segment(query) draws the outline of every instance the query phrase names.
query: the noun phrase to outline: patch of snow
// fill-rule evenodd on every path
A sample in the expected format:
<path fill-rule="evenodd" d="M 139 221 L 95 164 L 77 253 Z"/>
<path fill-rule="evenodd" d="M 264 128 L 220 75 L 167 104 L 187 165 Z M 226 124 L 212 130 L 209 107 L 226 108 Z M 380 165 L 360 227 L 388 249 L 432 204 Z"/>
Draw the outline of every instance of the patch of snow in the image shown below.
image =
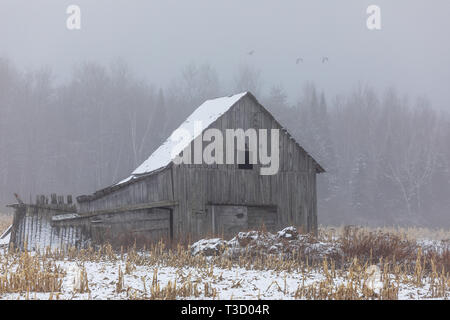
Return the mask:
<path fill-rule="evenodd" d="M 67 287 L 71 288 L 73 292 L 77 292 L 81 291 L 81 274 L 82 270 L 76 265 L 69 265 L 67 268 L 67 276 L 66 274 Z"/>
<path fill-rule="evenodd" d="M 298 237 L 298 233 L 296 228 L 292 226 L 288 227 L 287 227 L 277 233 L 277 237 L 280 238 L 293 239 L 297 239 Z"/>
<path fill-rule="evenodd" d="M 53 222 L 54 221 L 58 221 L 80 217 L 80 215 L 78 214 L 59 214 L 61 215 L 56 215 L 52 217 Z"/>
<path fill-rule="evenodd" d="M 12 224 L 0 235 L 0 239 L 4 239 L 5 238 L 9 235 L 10 235 L 12 228 Z"/>
<path fill-rule="evenodd" d="M 0 239 L 0 246 L 7 246 L 9 245 L 11 233 L 8 233 L 7 235 Z"/>
<path fill-rule="evenodd" d="M 223 240 L 219 238 L 214 238 L 212 239 L 203 239 L 191 245 L 191 254 L 194 255 L 201 253 L 205 254 L 207 256 L 218 254 L 226 247 L 226 241 Z"/>
<path fill-rule="evenodd" d="M 383 288 L 383 282 L 379 279 L 381 279 L 381 275 L 380 268 L 376 265 L 371 265 L 366 269 L 366 273 L 368 277 L 366 284 L 368 288 L 377 293 Z"/>
<path fill-rule="evenodd" d="M 417 243 L 422 249 L 424 254 L 430 251 L 433 252 L 433 251 L 441 254 L 446 251 L 450 251 L 450 239 L 442 240 L 421 239 L 420 239 L 416 241 L 418 242 Z"/>
<path fill-rule="evenodd" d="M 10 225 L 0 236 L 0 246 L 4 247 L 9 245 L 11 235 L 12 225 Z"/>

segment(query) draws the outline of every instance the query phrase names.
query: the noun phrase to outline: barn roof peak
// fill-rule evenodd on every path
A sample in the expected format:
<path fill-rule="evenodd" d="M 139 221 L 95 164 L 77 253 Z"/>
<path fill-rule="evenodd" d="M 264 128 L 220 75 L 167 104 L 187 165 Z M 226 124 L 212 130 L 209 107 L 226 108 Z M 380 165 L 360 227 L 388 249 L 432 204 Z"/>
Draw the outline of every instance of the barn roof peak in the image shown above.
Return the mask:
<path fill-rule="evenodd" d="M 142 163 L 139 167 L 135 169 L 129 177 L 116 184 L 119 185 L 130 181 L 138 177 L 144 176 L 167 167 L 174 160 L 172 151 L 176 147 L 180 149 L 180 152 L 186 148 L 193 140 L 221 116 L 225 113 L 239 101 L 244 97 L 248 96 L 254 100 L 260 105 L 254 95 L 250 92 L 246 91 L 241 93 L 213 99 L 207 100 L 196 109 L 167 139 L 162 145 L 151 154 L 149 158 Z M 178 129 L 183 129 L 190 133 L 191 137 L 182 144 L 176 139 L 171 138 Z M 201 130 L 194 130 L 194 123 L 200 123 L 202 127 Z M 317 162 L 318 172 L 324 172 L 324 170 Z"/>
<path fill-rule="evenodd" d="M 226 112 L 241 99 L 250 92 L 243 92 L 237 94 L 211 99 L 206 101 L 197 108 L 177 129 L 184 129 L 191 133 L 191 138 L 189 141 L 185 141 L 185 146 L 180 146 L 180 143 L 171 138 L 175 131 L 168 138 L 160 147 L 153 152 L 149 158 L 142 163 L 139 167 L 135 169 L 130 177 L 118 183 L 119 184 L 129 181 L 138 176 L 144 175 L 165 167 L 173 161 L 172 151 L 175 146 L 180 147 L 183 149 L 189 145 L 196 137 L 194 134 L 194 123 L 197 122 L 202 124 L 202 131 L 208 127 L 222 115 Z"/>

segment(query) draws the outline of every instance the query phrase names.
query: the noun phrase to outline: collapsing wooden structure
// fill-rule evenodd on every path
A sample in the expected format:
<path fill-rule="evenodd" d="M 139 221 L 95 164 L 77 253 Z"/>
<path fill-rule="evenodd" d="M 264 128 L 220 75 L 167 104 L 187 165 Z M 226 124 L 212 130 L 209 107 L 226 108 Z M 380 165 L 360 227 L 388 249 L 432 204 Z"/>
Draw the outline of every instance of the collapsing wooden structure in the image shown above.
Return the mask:
<path fill-rule="evenodd" d="M 60 227 L 57 223 L 59 219 L 76 216 L 77 208 L 72 202 L 72 197 L 67 195 L 67 200 L 62 196 L 53 195 L 49 198 L 43 195 L 37 196 L 35 204 L 25 204 L 19 200 L 19 203 L 9 206 L 15 209 L 12 227 L 10 233 L 10 243 L 15 247 L 29 250 L 44 249 L 48 247 L 57 248 L 68 246 L 87 247 L 90 243 L 90 237 L 88 232 L 80 226 L 73 228 L 68 228 Z"/>
<path fill-rule="evenodd" d="M 315 232 L 317 228 L 316 174 L 325 171 L 290 135 L 279 123 L 257 100 L 251 93 L 246 92 L 237 95 L 210 100 L 201 105 L 180 127 L 191 132 L 195 121 L 201 120 L 203 127 L 200 135 L 192 134 L 192 138 L 182 152 L 193 149 L 194 144 L 201 140 L 204 130 L 213 128 L 225 133 L 226 129 L 279 129 L 279 169 L 274 175 L 260 175 L 260 164 L 176 164 L 172 154 L 173 144 L 169 139 L 125 180 L 89 195 L 79 196 L 76 205 L 55 195 L 49 200 L 40 196 L 34 205 L 19 203 L 13 206 L 16 212 L 10 241 L 17 247 L 23 247 L 26 241 L 28 248 L 65 245 L 81 247 L 108 242 L 114 245 L 122 245 L 133 241 L 150 242 L 163 238 L 178 239 L 189 237 L 193 239 L 215 234 L 229 235 L 242 230 L 259 228 L 262 224 L 269 230 L 291 225 L 299 226 L 306 232 Z M 200 141 L 202 148 L 206 146 L 205 141 Z M 236 150 L 236 152 L 248 152 L 248 150 Z"/>

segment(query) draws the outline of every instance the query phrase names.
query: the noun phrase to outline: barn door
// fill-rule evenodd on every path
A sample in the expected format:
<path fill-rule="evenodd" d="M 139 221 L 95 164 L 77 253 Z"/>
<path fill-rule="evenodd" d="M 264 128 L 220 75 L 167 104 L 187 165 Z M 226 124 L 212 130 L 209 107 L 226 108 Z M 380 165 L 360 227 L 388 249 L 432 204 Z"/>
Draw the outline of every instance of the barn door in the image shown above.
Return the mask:
<path fill-rule="evenodd" d="M 236 235 L 239 231 L 256 230 L 261 230 L 263 226 L 268 231 L 276 231 L 278 227 L 278 223 L 277 206 L 247 206 L 225 205 L 212 205 L 211 208 L 213 233 L 217 235 L 232 236 Z"/>
<path fill-rule="evenodd" d="M 122 246 L 131 245 L 135 243 L 139 245 L 154 243 L 162 239 L 171 239 L 173 234 L 172 225 L 172 211 L 167 208 L 151 208 L 126 212 L 115 214 L 106 214 L 90 217 L 90 225 L 93 242 L 98 244 L 108 242 L 114 246 Z"/>
<path fill-rule="evenodd" d="M 278 224 L 277 207 L 275 206 L 247 206 L 248 216 L 248 225 L 249 229 L 254 230 L 261 230 L 263 226 L 268 231 L 272 232 L 277 231 Z"/>
<path fill-rule="evenodd" d="M 227 236 L 232 236 L 241 231 L 248 229 L 248 221 L 247 206 L 217 205 L 213 205 L 211 209 L 212 213 L 213 233 L 215 234 Z"/>
<path fill-rule="evenodd" d="M 171 215 L 170 209 L 162 208 L 154 208 L 148 210 L 145 214 L 136 217 L 135 220 L 130 221 L 130 227 L 133 237 L 141 240 L 145 242 L 151 242 L 158 241 L 162 239 L 170 239 L 172 234 Z"/>

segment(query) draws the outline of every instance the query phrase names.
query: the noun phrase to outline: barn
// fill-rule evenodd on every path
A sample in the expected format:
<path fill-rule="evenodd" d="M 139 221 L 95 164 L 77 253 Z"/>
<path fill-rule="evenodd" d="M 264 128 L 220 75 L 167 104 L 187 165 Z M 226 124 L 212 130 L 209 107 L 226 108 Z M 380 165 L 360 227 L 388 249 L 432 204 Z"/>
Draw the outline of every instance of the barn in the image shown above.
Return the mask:
<path fill-rule="evenodd" d="M 92 194 L 77 197 L 76 209 L 68 210 L 63 201 L 54 201 L 54 207 L 65 208 L 65 212 L 51 212 L 51 204 L 43 198 L 38 199 L 32 209 L 16 204 L 16 216 L 25 217 L 35 216 L 39 222 L 39 205 L 45 209 L 50 230 L 49 245 L 53 243 L 82 246 L 88 243 L 104 243 L 121 244 L 131 241 L 151 242 L 161 238 L 180 239 L 188 237 L 195 239 L 212 235 L 229 236 L 241 230 L 264 228 L 274 230 L 290 225 L 298 226 L 305 232 L 317 232 L 317 209 L 316 174 L 324 172 L 323 168 L 306 152 L 250 92 L 209 100 L 200 105 L 147 160 L 122 181 Z M 198 159 L 198 149 L 202 155 L 210 144 L 205 138 L 207 132 L 223 133 L 221 137 L 228 137 L 223 150 L 226 161 L 206 162 Z M 262 174 L 266 164 L 254 161 L 263 141 L 252 142 L 249 129 L 267 134 L 267 154 L 278 151 L 277 170 L 268 174 Z M 22 243 L 24 238 L 31 239 L 33 235 L 15 232 L 11 240 L 17 244 Z M 244 142 L 240 143 L 227 133 L 231 130 L 244 132 Z M 180 131 L 185 133 L 184 139 L 173 139 Z M 15 216 L 16 229 L 20 229 L 19 225 L 22 220 Z M 218 155 L 218 149 L 212 153 Z"/>

